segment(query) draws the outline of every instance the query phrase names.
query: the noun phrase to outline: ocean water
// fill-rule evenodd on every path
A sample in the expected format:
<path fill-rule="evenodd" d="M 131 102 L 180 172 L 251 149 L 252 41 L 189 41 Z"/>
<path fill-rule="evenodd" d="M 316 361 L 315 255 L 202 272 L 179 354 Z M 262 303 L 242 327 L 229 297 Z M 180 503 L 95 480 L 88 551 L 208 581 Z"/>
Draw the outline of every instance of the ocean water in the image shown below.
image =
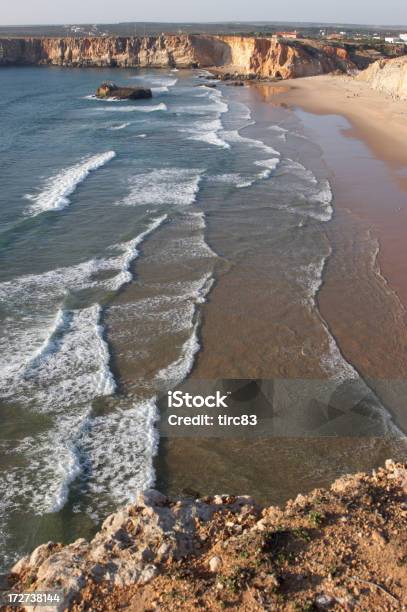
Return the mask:
<path fill-rule="evenodd" d="M 339 382 L 356 380 L 362 395 L 368 392 L 356 369 L 348 363 L 318 309 L 317 296 L 332 249 L 328 228 L 335 210 L 328 174 L 304 163 L 307 142 L 282 120 L 259 128 L 252 116 L 253 93 L 228 87 L 208 88 L 198 71 L 121 71 L 102 69 L 10 68 L 2 70 L 0 165 L 2 169 L 0 217 L 0 399 L 2 426 L 0 436 L 0 542 L 2 570 L 35 544 L 51 538 L 67 541 L 78 535 L 89 535 L 108 512 L 135 498 L 138 491 L 156 483 L 154 460 L 159 448 L 159 393 L 187 378 L 197 363 L 207 377 L 254 378 L 275 376 L 326 377 Z M 149 101 L 96 100 L 92 93 L 104 79 L 151 86 L 154 98 Z M 243 291 L 235 303 L 227 294 L 227 278 L 248 287 L 253 281 L 253 312 Z M 222 335 L 222 326 L 242 317 L 239 307 L 246 315 L 243 325 L 254 333 L 246 343 L 243 332 Z M 203 313 L 219 322 L 220 330 L 209 321 L 219 344 L 219 351 L 207 349 Z M 390 425 L 390 418 L 376 398 L 371 399 L 384 432 Z M 272 352 L 259 362 L 260 342 Z M 198 358 L 209 354 L 211 366 L 205 370 Z"/>

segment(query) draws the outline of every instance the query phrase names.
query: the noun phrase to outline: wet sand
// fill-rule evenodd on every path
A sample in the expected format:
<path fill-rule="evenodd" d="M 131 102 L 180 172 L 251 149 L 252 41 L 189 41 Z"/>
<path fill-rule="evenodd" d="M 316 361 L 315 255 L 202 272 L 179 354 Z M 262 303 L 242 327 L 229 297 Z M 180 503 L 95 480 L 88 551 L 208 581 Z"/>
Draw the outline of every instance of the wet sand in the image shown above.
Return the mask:
<path fill-rule="evenodd" d="M 405 239 L 407 224 L 407 104 L 402 101 L 396 101 L 382 93 L 372 90 L 367 83 L 356 80 L 352 77 L 324 75 L 324 76 L 294 80 L 273 88 L 273 103 L 296 107 L 317 115 L 335 115 L 344 117 L 350 124 L 341 131 L 351 139 L 361 140 L 368 148 L 373 159 L 384 162 L 387 169 L 386 185 L 382 184 L 376 175 L 356 173 L 361 171 L 360 164 L 352 167 L 348 162 L 346 172 L 337 166 L 347 151 L 345 146 L 335 153 L 331 145 L 330 160 L 335 169 L 334 185 L 337 208 L 348 209 L 368 225 L 373 225 L 380 243 L 379 263 L 381 271 L 406 307 L 407 303 L 407 243 Z M 350 193 L 349 182 L 354 186 L 359 178 L 359 194 Z M 322 144 L 325 154 L 329 144 L 326 139 Z"/>
<path fill-rule="evenodd" d="M 344 357 L 366 381 L 403 430 L 407 429 L 404 401 L 407 372 L 407 337 L 405 321 L 407 245 L 404 240 L 407 227 L 407 209 L 403 173 L 407 160 L 400 136 L 407 129 L 401 125 L 403 107 L 394 102 L 394 117 L 388 117 L 382 97 L 374 93 L 372 107 L 358 101 L 361 95 L 370 100 L 366 85 L 336 77 L 323 77 L 319 79 L 305 79 L 279 85 L 256 85 L 255 90 L 260 103 L 253 117 L 267 121 L 267 104 L 275 111 L 270 121 L 282 116 L 302 125 L 305 137 L 320 151 L 321 159 L 306 159 L 326 168 L 334 193 L 334 218 L 326 227 L 326 234 L 332 249 L 324 274 L 324 283 L 318 295 L 318 307 Z M 159 488 L 178 494 L 185 486 L 203 494 L 224 491 L 252 494 L 264 501 L 279 503 L 297 492 L 325 485 L 331 478 L 355 469 L 370 469 L 391 455 L 402 457 L 406 448 L 385 438 L 372 436 L 349 438 L 344 434 L 334 438 L 265 438 L 253 440 L 185 439 L 162 439 L 157 463 Z M 272 279 L 273 265 L 273 246 L 262 243 L 256 251 L 247 250 L 240 266 L 235 266 L 221 274 L 203 310 L 202 345 L 192 376 L 198 378 L 317 379 L 323 376 L 312 356 L 316 356 L 314 346 L 304 353 L 304 337 L 317 337 L 308 320 L 297 326 L 291 324 L 299 319 L 291 304 L 278 310 Z M 225 238 L 209 215 L 208 238 L 216 250 Z M 380 126 L 376 115 L 382 107 Z M 256 228 L 252 218 L 246 222 Z"/>
<path fill-rule="evenodd" d="M 407 266 L 407 151 L 405 144 L 407 137 L 407 110 L 405 102 L 393 100 L 384 94 L 371 90 L 367 84 L 350 78 L 327 75 L 313 79 L 301 79 L 285 84 L 283 92 L 273 91 L 271 102 L 307 112 L 300 113 L 312 136 L 322 147 L 326 161 L 333 171 L 332 180 L 335 197 L 336 220 L 343 224 L 344 230 L 332 256 L 319 297 L 321 313 L 329 320 L 343 352 L 350 361 L 358 364 L 364 376 L 381 395 L 405 430 L 406 414 L 405 402 L 407 370 L 406 348 Z M 355 272 L 359 255 L 366 247 L 368 240 L 377 242 L 372 257 L 376 257 L 375 267 L 377 276 L 382 277 L 381 292 L 386 295 L 387 304 L 392 303 L 391 316 L 383 308 L 383 300 L 376 287 L 362 292 L 360 283 L 368 284 L 368 272 L 364 278 L 358 278 Z M 369 310 L 368 316 L 364 316 L 367 305 Z M 353 254 L 353 264 L 348 254 Z"/>
<path fill-rule="evenodd" d="M 318 114 L 334 114 L 346 117 L 352 125 L 356 135 L 367 143 L 376 157 L 392 164 L 394 169 L 405 169 L 407 162 L 407 149 L 405 145 L 407 137 L 407 106 L 405 101 L 397 101 L 382 93 L 371 89 L 368 83 L 346 76 L 323 75 L 315 77 L 311 77 L 286 81 L 281 85 L 272 86 L 275 101 L 277 94 L 283 103 L 298 106 L 310 112 Z"/>

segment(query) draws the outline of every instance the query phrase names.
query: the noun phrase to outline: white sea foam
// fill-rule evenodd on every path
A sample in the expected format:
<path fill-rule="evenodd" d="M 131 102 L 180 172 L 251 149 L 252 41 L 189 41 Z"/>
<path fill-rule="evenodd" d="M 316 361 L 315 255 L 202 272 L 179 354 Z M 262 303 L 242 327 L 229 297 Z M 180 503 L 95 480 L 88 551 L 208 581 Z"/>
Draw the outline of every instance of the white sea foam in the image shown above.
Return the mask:
<path fill-rule="evenodd" d="M 226 173 L 218 175 L 213 175 L 209 177 L 208 176 L 208 181 L 211 182 L 222 183 L 229 184 L 237 186 L 242 181 L 242 177 L 241 174 L 237 173 Z"/>
<path fill-rule="evenodd" d="M 104 290 L 116 291 L 132 279 L 130 268 L 132 262 L 138 255 L 137 248 L 148 235 L 159 227 L 166 220 L 167 214 L 153 220 L 145 231 L 132 240 L 110 247 L 111 257 L 95 258 L 74 266 L 52 270 L 43 274 L 22 276 L 7 282 L 0 283 L 0 302 L 7 306 L 11 304 L 32 304 L 39 308 L 40 312 L 51 305 L 60 303 L 68 293 L 102 286 Z M 21 382 L 31 372 L 36 370 L 35 366 L 45 353 L 49 352 L 55 341 L 65 328 L 75 326 L 75 321 L 82 321 L 86 313 L 91 314 L 87 310 L 82 316 L 80 311 L 74 316 L 60 309 L 56 315 L 35 314 L 31 317 L 9 317 L 4 321 L 0 345 L 0 396 L 4 398 L 17 393 Z M 110 276 L 106 278 L 108 271 Z"/>
<path fill-rule="evenodd" d="M 67 501 L 70 483 L 79 475 L 81 469 L 75 439 L 80 433 L 89 415 L 91 402 L 97 397 L 111 395 L 115 389 L 115 382 L 109 368 L 109 351 L 103 336 L 103 329 L 100 322 L 101 308 L 97 303 L 81 310 L 59 311 L 53 327 L 47 340 L 21 372 L 13 387 L 12 397 L 30 405 L 32 411 L 47 413 L 52 423 L 48 429 L 25 437 L 13 447 L 12 454 L 16 456 L 23 455 L 25 459 L 24 464 L 11 469 L 9 475 L 14 484 L 18 482 L 18 488 L 7 488 L 2 500 L 7 510 L 22 501 L 25 507 L 38 514 L 59 511 Z"/>
<path fill-rule="evenodd" d="M 327 222 L 331 220 L 333 215 L 333 209 L 332 205 L 333 195 L 329 182 L 327 180 L 323 180 L 318 185 L 317 189 L 312 193 L 300 194 L 300 197 L 307 203 L 317 204 L 317 209 L 307 207 L 306 214 L 311 217 L 323 222 Z"/>
<path fill-rule="evenodd" d="M 134 500 L 136 493 L 154 484 L 154 473 L 152 460 L 157 450 L 158 439 L 156 427 L 158 416 L 155 396 L 147 400 L 136 400 L 132 407 L 119 407 L 112 413 L 91 419 L 78 441 L 88 491 L 93 497 L 92 514 L 96 518 L 104 513 L 104 504 L 107 498 L 121 504 Z M 186 282 L 164 283 L 155 297 L 143 298 L 132 303 L 114 305 L 111 310 L 121 319 L 125 318 L 130 326 L 153 323 L 155 337 L 161 333 L 183 333 L 188 335 L 181 345 L 179 357 L 156 374 L 155 381 L 151 381 L 155 388 L 181 381 L 192 368 L 194 356 L 199 348 L 197 333 L 199 317 L 196 312 L 196 306 L 204 301 L 213 281 L 211 274 L 208 273 L 196 281 Z M 196 213 L 195 223 L 202 225 L 202 213 Z"/>
<path fill-rule="evenodd" d="M 167 93 L 169 92 L 169 88 L 166 86 L 163 86 L 159 87 L 153 87 L 152 90 L 153 96 L 159 96 L 165 93 Z"/>
<path fill-rule="evenodd" d="M 114 97 L 106 97 L 100 98 L 93 94 L 85 96 L 82 98 L 84 99 L 101 102 L 124 102 L 127 100 Z"/>
<path fill-rule="evenodd" d="M 276 124 L 271 126 L 267 129 L 274 131 L 282 133 L 288 133 L 288 130 L 284 128 L 279 125 Z"/>
<path fill-rule="evenodd" d="M 287 139 L 287 135 L 289 132 L 288 130 L 278 125 L 273 125 L 268 128 L 268 129 L 272 131 L 277 133 L 276 136 L 281 140 L 286 141 Z"/>
<path fill-rule="evenodd" d="M 124 129 L 130 125 L 132 123 L 130 122 L 124 122 L 126 123 L 122 123 L 116 126 L 112 126 L 108 128 L 111 130 L 120 130 Z"/>
<path fill-rule="evenodd" d="M 331 220 L 333 213 L 333 208 L 332 204 L 333 198 L 331 187 L 327 179 L 318 180 L 314 173 L 300 163 L 287 158 L 282 162 L 280 173 L 288 175 L 290 179 L 291 186 L 294 190 L 296 202 L 295 206 L 288 204 L 277 206 L 280 208 L 289 212 L 315 219 L 322 222 L 327 222 Z"/>
<path fill-rule="evenodd" d="M 112 264 L 117 269 L 121 269 L 120 273 L 109 281 L 105 281 L 109 288 L 116 291 L 132 279 L 132 275 L 130 271 L 130 266 L 139 253 L 137 248 L 147 236 L 157 229 L 169 216 L 165 214 L 153 220 L 145 231 L 129 242 L 120 244 L 117 248 L 122 251 L 122 254 L 115 258 L 105 260 L 109 268 L 107 269 L 112 269 Z"/>
<path fill-rule="evenodd" d="M 266 168 L 259 174 L 259 178 L 264 179 L 269 178 L 272 172 L 273 171 L 277 168 L 280 162 L 280 158 L 270 158 L 272 159 L 259 160 L 254 162 L 255 165 Z"/>
<path fill-rule="evenodd" d="M 146 229 L 135 238 L 129 241 L 113 245 L 108 249 L 113 255 L 106 257 L 94 258 L 73 266 L 58 268 L 39 274 L 25 275 L 0 283 L 0 300 L 6 304 L 10 301 L 17 299 L 19 303 L 27 303 L 43 301 L 46 303 L 49 299 L 63 298 L 67 293 L 97 287 L 101 287 L 111 290 L 117 290 L 126 282 L 131 280 L 129 269 L 131 263 L 138 255 L 137 248 L 149 234 L 156 230 L 167 218 L 166 214 L 152 220 Z M 119 273 L 109 278 L 97 279 L 101 272 L 118 271 Z"/>
<path fill-rule="evenodd" d="M 192 370 L 195 354 L 199 351 L 200 347 L 198 339 L 198 323 L 196 323 L 190 336 L 184 343 L 181 348 L 180 355 L 177 359 L 166 367 L 162 369 L 157 373 L 156 378 L 172 386 L 176 386 L 182 382 Z"/>
<path fill-rule="evenodd" d="M 177 283 L 163 283 L 160 287 L 160 295 L 140 299 L 135 302 L 115 305 L 110 308 L 110 312 L 121 320 L 127 321 L 126 329 L 131 329 L 142 324 L 145 329 L 148 324 L 154 325 L 154 338 L 161 336 L 167 338 L 169 334 L 187 332 L 191 330 L 195 324 L 196 310 L 197 305 L 204 303 L 207 295 L 213 283 L 212 273 L 208 272 L 198 279 L 191 281 L 181 281 Z"/>
<path fill-rule="evenodd" d="M 212 102 L 212 104 L 202 105 L 198 105 L 180 106 L 175 109 L 178 113 L 183 114 L 183 113 L 193 115 L 205 115 L 209 113 L 214 113 L 218 116 L 228 112 L 229 108 L 228 104 L 224 100 L 221 92 L 211 89 L 207 96 L 208 101 Z"/>
<path fill-rule="evenodd" d="M 34 203 L 28 208 L 27 215 L 35 216 L 45 211 L 56 211 L 65 208 L 69 203 L 68 196 L 72 194 L 80 183 L 85 180 L 89 173 L 99 168 L 104 165 L 116 156 L 115 151 L 108 151 L 108 152 L 92 156 L 84 159 L 79 163 L 64 170 L 47 180 L 45 187 L 41 192 L 36 195 L 28 194 L 25 197 Z"/>
<path fill-rule="evenodd" d="M 349 364 L 343 356 L 324 319 L 319 315 L 322 324 L 327 337 L 328 350 L 321 356 L 321 366 L 332 379 L 340 382 L 359 378 L 358 374 L 351 364 Z M 306 291 L 304 303 L 312 312 L 319 312 L 316 300 L 323 282 L 323 273 L 327 262 L 332 252 L 330 247 L 327 254 L 312 262 L 306 265 L 301 266 L 299 270 L 300 274 L 300 279 Z"/>
<path fill-rule="evenodd" d="M 202 233 L 198 235 L 195 235 L 186 237 L 173 239 L 169 241 L 165 252 L 166 261 L 186 261 L 190 259 L 201 259 L 217 257 L 216 253 L 212 250 L 206 242 Z"/>
<path fill-rule="evenodd" d="M 296 177 L 314 185 L 318 185 L 318 180 L 312 171 L 308 169 L 302 164 L 287 157 L 284 161 L 284 168 L 289 172 L 290 176 Z"/>
<path fill-rule="evenodd" d="M 38 514 L 58 511 L 66 502 L 71 484 L 81 473 L 85 464 L 101 471 L 89 481 L 89 490 L 95 493 L 109 482 L 106 493 L 117 493 L 114 484 L 121 474 L 134 488 L 134 493 L 153 483 L 152 458 L 155 446 L 152 424 L 156 418 L 153 406 L 141 405 L 125 413 L 93 418 L 91 414 L 91 405 L 94 398 L 113 394 L 115 382 L 109 368 L 109 353 L 100 320 L 101 309 L 98 304 L 79 310 L 60 310 L 47 330 L 47 335 L 13 372 L 0 386 L 3 397 L 9 397 L 29 406 L 31 410 L 46 413 L 51 420 L 51 426 L 45 431 L 24 438 L 10 451 L 16 458 L 23 456 L 25 460 L 21 468 L 18 458 L 15 467 L 9 470 L 6 481 L 0 484 L 6 493 L 1 496 L 0 512 L 7 514 L 22 507 Z M 114 277 L 116 287 L 130 278 L 129 267 L 137 252 L 136 246 L 165 220 L 165 216 L 154 220 L 146 230 L 135 239 L 115 247 L 120 253 L 104 260 L 93 260 L 82 265 L 80 271 L 69 268 L 51 272 L 80 284 L 88 272 L 108 269 L 112 266 L 120 270 L 118 277 Z M 141 464 L 127 464 L 128 472 L 116 469 L 123 457 L 135 459 L 136 449 L 144 449 L 138 458 Z M 109 460 L 105 456 L 109 432 L 123 429 L 117 441 L 110 440 Z M 31 285 L 44 280 L 43 275 L 30 276 Z M 125 446 L 128 451 L 121 457 L 120 452 Z M 100 469 L 103 453 L 105 470 Z M 110 468 L 115 471 L 116 479 L 111 477 Z M 45 282 L 54 285 L 49 275 Z M 128 487 L 122 487 L 122 493 L 130 491 Z M 99 438 L 98 433 L 107 434 Z M 58 286 L 57 291 L 65 292 Z M 3 292 L 7 296 L 4 285 Z"/>
<path fill-rule="evenodd" d="M 140 80 L 144 81 L 149 84 L 152 88 L 157 87 L 173 87 L 178 81 L 178 79 L 171 76 L 170 75 L 166 76 L 156 76 L 150 75 L 147 77 L 139 76 L 134 76 L 129 79 L 136 80 Z"/>
<path fill-rule="evenodd" d="M 230 149 L 230 145 L 218 135 L 221 129 L 222 131 L 222 124 L 220 118 L 217 119 L 206 121 L 195 122 L 193 126 L 180 129 L 180 132 L 190 133 L 189 140 L 195 140 L 204 142 L 208 144 L 227 149 Z"/>
<path fill-rule="evenodd" d="M 306 290 L 306 295 L 304 303 L 312 309 L 316 309 L 316 297 L 322 285 L 322 277 L 326 262 L 331 253 L 331 250 L 327 255 L 322 257 L 318 260 L 306 265 L 300 266 L 299 273 L 300 271 L 300 279 Z"/>
<path fill-rule="evenodd" d="M 89 419 L 88 427 L 83 429 L 77 441 L 82 463 L 82 468 L 86 471 L 87 489 L 94 498 L 90 513 L 95 519 L 99 519 L 106 514 L 105 504 L 121 505 L 134 501 L 137 493 L 153 486 L 155 477 L 153 460 L 158 448 L 158 437 L 156 426 L 159 417 L 156 405 L 156 397 L 150 399 L 137 401 L 130 407 L 121 405 L 111 413 Z"/>
<path fill-rule="evenodd" d="M 109 355 L 107 346 L 103 339 L 103 331 L 99 321 L 101 313 L 99 304 L 81 310 L 59 311 L 56 317 L 55 324 L 48 337 L 27 363 L 22 363 L 19 369 L 12 376 L 2 380 L 1 391 L 7 396 L 15 394 L 19 401 L 34 403 L 36 410 L 55 412 L 71 404 L 79 404 L 90 401 L 97 396 L 109 395 L 114 391 L 115 383 L 109 369 Z"/>
<path fill-rule="evenodd" d="M 65 505 L 69 492 L 69 486 L 81 472 L 77 452 L 71 440 L 81 428 L 86 412 L 81 412 L 73 409 L 68 416 L 59 416 L 48 431 L 32 434 L 22 439 L 7 452 L 10 458 L 15 459 L 14 465 L 1 475 L 0 482 L 0 513 L 6 520 L 13 512 L 30 511 L 34 514 L 39 515 L 60 510 Z"/>
<path fill-rule="evenodd" d="M 136 106 L 138 105 L 119 106 L 103 107 L 99 108 L 98 111 L 113 112 L 141 112 L 148 113 L 160 111 L 166 111 L 167 107 L 165 103 L 161 103 L 157 105 L 146 106 L 148 105 L 142 105 Z"/>
<path fill-rule="evenodd" d="M 117 203 L 130 206 L 144 205 L 171 204 L 185 206 L 193 203 L 196 199 L 199 189 L 199 185 L 203 171 L 199 169 L 171 168 L 166 168 L 133 176 L 129 182 L 130 192 L 123 200 Z"/>
<path fill-rule="evenodd" d="M 280 152 L 276 150 L 272 147 L 266 144 L 260 140 L 242 136 L 238 130 L 233 130 L 227 131 L 225 130 L 222 134 L 226 141 L 233 144 L 238 143 L 245 144 L 251 148 L 256 148 L 261 150 L 269 154 L 280 156 Z"/>

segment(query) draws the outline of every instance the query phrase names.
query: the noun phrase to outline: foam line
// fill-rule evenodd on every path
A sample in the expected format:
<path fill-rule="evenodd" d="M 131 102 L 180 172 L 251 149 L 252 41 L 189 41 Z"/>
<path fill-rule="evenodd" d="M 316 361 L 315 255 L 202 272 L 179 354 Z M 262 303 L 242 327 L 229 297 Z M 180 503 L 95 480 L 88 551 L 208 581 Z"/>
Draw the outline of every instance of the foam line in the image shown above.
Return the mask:
<path fill-rule="evenodd" d="M 28 209 L 27 214 L 34 216 L 46 211 L 57 211 L 67 207 L 70 201 L 68 197 L 75 191 L 78 185 L 86 179 L 90 172 L 94 171 L 103 166 L 117 155 L 113 150 L 86 158 L 80 162 L 60 172 L 48 180 L 44 189 L 37 195 L 28 194 L 24 197 L 34 202 Z"/>

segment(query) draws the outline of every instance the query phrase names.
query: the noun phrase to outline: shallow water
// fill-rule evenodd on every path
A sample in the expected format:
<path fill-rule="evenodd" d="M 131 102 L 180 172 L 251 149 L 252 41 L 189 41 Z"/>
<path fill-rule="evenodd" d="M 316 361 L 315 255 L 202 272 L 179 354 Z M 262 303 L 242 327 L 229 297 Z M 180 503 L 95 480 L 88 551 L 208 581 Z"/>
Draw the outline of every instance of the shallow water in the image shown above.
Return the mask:
<path fill-rule="evenodd" d="M 387 436 L 396 432 L 388 408 L 360 375 L 357 363 L 346 358 L 318 304 L 319 291 L 336 245 L 330 172 L 317 145 L 309 139 L 299 118 L 262 102 L 254 88 L 206 88 L 196 72 L 142 71 L 42 68 L 2 69 L 1 149 L 2 183 L 0 214 L 0 318 L 1 475 L 0 534 L 4 568 L 35 544 L 50 539 L 69 541 L 80 535 L 89 536 L 102 517 L 156 482 L 174 493 L 191 484 L 203 493 L 224 488 L 258 494 L 261 499 L 284 499 L 288 487 L 266 475 L 282 458 L 293 487 L 308 486 L 352 465 L 341 445 L 341 460 L 319 452 L 327 466 L 315 471 L 316 456 L 294 438 L 306 431 L 321 436 L 332 419 L 324 409 L 309 417 L 315 390 L 293 380 L 330 381 L 319 400 L 325 407 L 335 395 L 334 407 L 345 412 L 344 438 L 351 426 L 367 436 L 365 456 Z M 250 441 L 251 465 L 239 440 L 160 439 L 157 428 L 162 404 L 157 395 L 190 377 L 213 387 L 221 379 L 288 380 L 288 388 L 264 382 L 261 395 L 286 408 L 281 425 L 273 418 L 265 440 Z M 103 79 L 153 86 L 153 100 L 145 102 L 98 101 L 91 94 Z M 199 465 L 210 460 L 218 467 L 203 475 Z M 358 421 L 352 408 L 363 399 L 363 415 Z M 377 304 L 397 308 L 383 293 Z M 254 404 L 253 410 L 263 409 L 268 420 L 267 405 Z M 362 251 L 369 254 L 370 240 Z"/>

